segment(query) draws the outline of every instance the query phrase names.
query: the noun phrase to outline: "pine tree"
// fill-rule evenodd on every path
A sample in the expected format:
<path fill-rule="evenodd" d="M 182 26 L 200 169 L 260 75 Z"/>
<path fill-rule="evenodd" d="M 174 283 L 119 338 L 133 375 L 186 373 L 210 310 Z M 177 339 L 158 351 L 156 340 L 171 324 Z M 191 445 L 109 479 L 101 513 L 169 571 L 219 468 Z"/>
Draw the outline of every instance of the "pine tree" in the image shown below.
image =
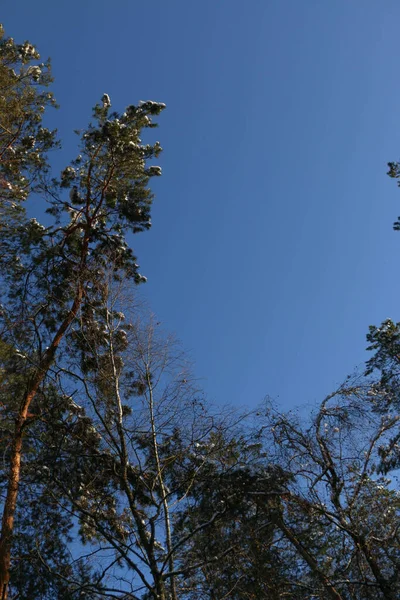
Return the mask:
<path fill-rule="evenodd" d="M 149 229 L 152 195 L 148 187 L 151 177 L 161 175 L 160 167 L 147 164 L 161 152 L 160 143 L 144 144 L 140 137 L 140 130 L 156 126 L 152 119 L 164 109 L 164 104 L 150 101 L 129 106 L 122 115 L 112 111 L 108 94 L 94 107 L 92 124 L 80 134 L 80 151 L 75 160 L 63 170 L 59 179 L 50 177 L 43 154 L 54 145 L 54 136 L 40 125 L 44 106 L 38 102 L 42 92 L 34 86 L 48 84 L 47 70 L 43 75 L 42 65 L 26 66 L 32 58 L 39 58 L 35 50 L 28 42 L 17 47 L 12 40 L 3 40 L 0 47 L 4 88 L 15 101 L 12 112 L 4 111 L 2 144 L 4 153 L 13 155 L 2 164 L 1 176 L 4 183 L 2 202 L 16 219 L 12 219 L 4 212 L 0 266 L 3 285 L 2 296 L 1 329 L 3 341 L 18 350 L 19 356 L 29 364 L 29 372 L 15 418 L 15 425 L 10 435 L 9 477 L 6 498 L 4 503 L 0 544 L 0 589 L 5 600 L 10 575 L 11 547 L 21 470 L 21 459 L 24 453 L 24 436 L 34 413 L 37 395 L 50 376 L 57 355 L 61 355 L 67 331 L 96 294 L 96 282 L 101 281 L 110 259 L 115 263 L 115 279 L 123 274 L 137 283 L 144 281 L 133 253 L 126 240 L 127 231 L 135 233 Z M 45 227 L 35 219 L 28 220 L 19 207 L 33 189 L 36 203 L 41 198 L 54 224 Z M 33 109 L 22 119 L 21 106 Z M 14 75 L 14 64 L 20 65 L 20 71 Z M 52 97 L 48 94 L 46 103 L 52 103 Z"/>
<path fill-rule="evenodd" d="M 46 153 L 56 146 L 55 133 L 42 126 L 42 121 L 46 107 L 56 105 L 52 92 L 47 89 L 52 81 L 50 66 L 50 62 L 39 62 L 40 56 L 35 47 L 27 41 L 22 44 L 16 44 L 12 38 L 7 38 L 0 24 L 0 217 L 3 224 L 0 231 L 4 231 L 4 220 L 18 213 L 22 201 L 26 199 L 39 175 L 47 168 Z"/>

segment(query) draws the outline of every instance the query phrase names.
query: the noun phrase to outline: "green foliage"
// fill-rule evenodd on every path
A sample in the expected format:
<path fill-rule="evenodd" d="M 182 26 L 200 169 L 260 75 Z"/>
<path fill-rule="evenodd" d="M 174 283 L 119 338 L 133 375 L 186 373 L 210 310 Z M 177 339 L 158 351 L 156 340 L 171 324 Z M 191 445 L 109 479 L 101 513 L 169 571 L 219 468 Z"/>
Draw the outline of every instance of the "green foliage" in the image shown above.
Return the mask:
<path fill-rule="evenodd" d="M 2 27 L 0 26 L 0 187 L 0 207 L 3 211 L 5 207 L 12 208 L 20 201 L 26 199 L 32 184 L 47 167 L 46 153 L 56 145 L 54 133 L 42 126 L 42 120 L 46 106 L 56 106 L 53 94 L 46 89 L 52 80 L 49 61 L 39 62 L 40 56 L 36 49 L 28 42 L 16 44 L 12 38 L 7 38 Z"/>
<path fill-rule="evenodd" d="M 50 205 L 48 211 L 55 219 L 55 224 L 45 228 L 35 219 L 21 221 L 8 229 L 3 239 L 3 253 L 0 266 L 7 285 L 3 291 L 3 312 L 10 323 L 24 314 L 26 339 L 32 339 L 33 329 L 28 323 L 27 312 L 35 319 L 34 331 L 42 337 L 42 344 L 57 328 L 70 309 L 78 285 L 82 286 L 85 301 L 82 310 L 87 313 L 102 295 L 101 287 L 110 263 L 114 266 L 114 278 L 129 277 L 139 284 L 147 279 L 140 274 L 136 259 L 125 238 L 129 229 L 135 233 L 149 229 L 151 225 L 150 212 L 152 197 L 148 184 L 151 177 L 160 175 L 159 167 L 148 166 L 147 162 L 160 154 L 161 149 L 159 143 L 142 145 L 139 135 L 143 127 L 154 128 L 153 117 L 163 110 L 164 104 L 152 102 L 141 103 L 138 107 L 130 106 L 123 115 L 110 114 L 110 102 L 101 104 L 94 108 L 95 121 L 81 136 L 80 156 L 62 172 L 60 180 L 53 179 L 41 184 L 42 192 Z M 23 301 L 19 292 L 25 290 Z"/>
<path fill-rule="evenodd" d="M 0 347 L 3 459 L 10 462 L 9 474 L 4 468 L 1 478 L 9 518 L 14 516 L 13 500 L 9 502 L 12 479 L 18 480 L 21 508 L 17 510 L 14 528 L 14 550 L 20 552 L 19 560 L 13 560 L 11 589 L 23 597 L 69 597 L 70 591 L 83 586 L 84 576 L 73 568 L 67 549 L 78 500 L 82 508 L 87 501 L 87 511 L 98 505 L 98 497 L 107 489 L 102 506 L 108 528 L 118 531 L 115 491 L 120 482 L 115 473 L 116 463 L 103 451 L 91 417 L 71 408 L 62 390 L 68 377 L 61 376 L 89 347 L 85 335 L 91 335 L 107 315 L 98 310 L 105 294 L 112 262 L 111 280 L 127 278 L 138 284 L 145 281 L 126 238 L 128 231 L 136 233 L 148 230 L 151 225 L 150 213 L 153 196 L 149 188 L 150 178 L 161 175 L 161 169 L 152 163 L 162 150 L 159 143 L 145 144 L 140 140 L 141 130 L 155 128 L 154 119 L 166 105 L 150 101 L 131 106 L 121 115 L 110 111 L 110 98 L 105 94 L 93 112 L 93 122 L 80 135 L 79 156 L 62 171 L 60 178 L 53 177 L 47 162 L 47 152 L 57 147 L 56 136 L 41 125 L 46 106 L 54 105 L 53 95 L 45 89 L 51 82 L 50 63 L 36 64 L 40 56 L 30 43 L 16 44 L 1 32 L 0 51 L 0 150 L 2 157 L 0 168 L 0 300 Z M 92 367 L 82 358 L 80 373 L 97 371 L 96 387 L 104 395 L 111 393 L 104 382 L 110 375 L 105 352 Z M 45 208 L 53 221 L 45 227 L 35 219 L 27 219 L 21 203 L 35 194 L 35 202 Z M 94 454 L 103 477 L 90 483 L 84 501 L 78 492 L 82 485 L 82 472 L 92 479 Z M 96 538 L 90 517 L 80 520 L 81 539 L 87 543 Z M 54 491 L 69 477 L 71 481 L 61 503 Z M 116 351 L 124 350 L 124 337 L 118 331 L 113 342 Z M 4 558 L 11 537 L 2 537 L 2 577 L 4 573 Z M 22 468 L 18 467 L 16 439 L 23 442 Z M 97 589 L 88 566 L 86 579 L 94 598 Z M 70 326 L 82 322 L 83 336 Z M 34 517 L 35 509 L 41 511 L 41 519 Z M 96 578 L 101 587 L 102 574 Z M 100 386 L 100 371 L 104 376 Z"/>
<path fill-rule="evenodd" d="M 400 348 L 400 323 L 395 323 L 388 318 L 382 323 L 380 327 L 370 326 L 367 336 L 368 345 L 367 350 L 374 352 L 374 356 L 367 361 L 367 366 L 366 375 L 370 375 L 376 370 L 380 371 L 382 375 L 383 381 L 389 383 L 399 370 Z"/>
<path fill-rule="evenodd" d="M 176 514 L 174 534 L 178 540 L 189 532 L 194 532 L 187 541 L 181 557 L 181 568 L 185 573 L 186 598 L 224 598 L 241 599 L 266 597 L 277 600 L 284 591 L 279 555 L 273 545 L 276 529 L 270 515 L 279 508 L 288 476 L 281 469 L 270 464 L 262 445 L 245 439 L 242 435 L 227 440 L 222 430 L 217 436 L 210 436 L 198 450 L 197 461 L 205 463 L 201 472 L 194 480 L 190 495 L 191 502 Z M 202 565 L 194 570 L 192 565 Z"/>

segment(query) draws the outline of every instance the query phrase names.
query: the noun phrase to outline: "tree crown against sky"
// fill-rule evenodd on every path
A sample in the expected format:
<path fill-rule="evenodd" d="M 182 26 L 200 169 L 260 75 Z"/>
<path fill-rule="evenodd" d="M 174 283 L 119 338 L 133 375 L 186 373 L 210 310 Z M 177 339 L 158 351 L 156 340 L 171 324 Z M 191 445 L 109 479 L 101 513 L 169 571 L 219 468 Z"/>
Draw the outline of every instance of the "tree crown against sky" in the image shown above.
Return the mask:
<path fill-rule="evenodd" d="M 136 233 L 150 226 L 148 178 L 159 175 L 159 168 L 142 163 L 160 151 L 157 143 L 147 150 L 138 137 L 138 129 L 151 125 L 151 116 L 164 106 L 150 101 L 131 107 L 121 115 L 111 112 L 109 96 L 105 93 L 94 111 L 94 124 L 83 132 L 81 152 L 57 180 L 24 158 L 15 168 L 35 176 L 23 180 L 25 192 L 16 191 L 16 207 L 4 186 L 8 216 L 13 215 L 4 237 L 8 257 L 21 259 L 2 263 L 11 290 L 3 308 L 4 340 L 0 349 L 9 414 L 5 434 L 22 440 L 22 428 L 11 429 L 21 400 L 26 458 L 31 461 L 31 469 L 25 467 L 21 499 L 29 498 L 29 506 L 17 526 L 16 544 L 30 569 L 28 574 L 13 572 L 21 594 L 59 594 L 60 598 L 90 590 L 90 594 L 113 595 L 117 590 L 104 588 L 104 579 L 114 561 L 125 563 L 141 579 L 136 558 L 144 562 L 143 589 L 133 589 L 124 572 L 116 572 L 128 585 L 128 593 L 147 597 L 212 597 L 216 594 L 269 594 L 327 598 L 393 598 L 398 582 L 397 497 L 386 478 L 377 479 L 376 470 L 391 470 L 395 464 L 384 459 L 397 450 L 396 379 L 396 336 L 379 335 L 396 329 L 390 325 L 370 330 L 370 342 L 377 353 L 370 363 L 383 377 L 342 387 L 333 407 L 327 398 L 305 429 L 293 415 L 269 415 L 265 423 L 251 432 L 255 445 L 239 429 L 230 438 L 224 422 L 216 424 L 189 388 L 186 373 L 167 386 L 168 394 L 160 394 L 162 428 L 154 417 L 154 374 L 164 359 L 151 369 L 149 353 L 155 338 L 145 334 L 136 323 L 127 323 L 118 303 L 107 304 L 111 288 L 127 277 L 137 284 L 144 279 L 122 236 L 128 223 Z M 115 553 L 104 573 L 85 571 L 85 560 L 71 567 L 67 552 L 72 513 L 79 523 L 83 543 L 109 543 L 107 550 Z M 47 199 L 54 225 L 41 226 L 38 220 L 28 219 L 17 209 L 29 186 Z M 179 427 L 172 427 L 178 410 L 167 411 L 169 394 L 194 412 L 196 426 L 178 419 Z M 131 422 L 130 406 L 121 401 L 123 388 L 132 405 L 142 404 L 147 415 L 147 429 Z M 46 509 L 36 531 L 28 530 L 36 506 Z M 28 407 L 14 391 L 20 388 L 32 395 L 33 384 L 37 387 Z M 79 381 L 81 390 L 64 393 L 67 379 Z M 42 584 L 41 574 L 51 574 L 51 588 L 28 588 Z M 32 553 L 29 545 L 37 532 L 44 545 Z M 138 362 L 129 370 L 128 348 Z M 65 485 L 65 472 L 74 472 L 70 487 Z M 292 460 L 293 452 L 307 460 L 306 465 Z M 370 435 L 361 447 L 358 430 Z M 37 71 L 30 71 L 32 84 L 36 85 Z M 163 526 L 164 545 L 157 537 Z M 262 436 L 267 425 L 273 436 Z M 85 401 L 85 407 L 77 402 L 78 393 Z M 56 465 L 49 478 L 48 463 Z M 55 142 L 48 131 L 48 147 Z"/>

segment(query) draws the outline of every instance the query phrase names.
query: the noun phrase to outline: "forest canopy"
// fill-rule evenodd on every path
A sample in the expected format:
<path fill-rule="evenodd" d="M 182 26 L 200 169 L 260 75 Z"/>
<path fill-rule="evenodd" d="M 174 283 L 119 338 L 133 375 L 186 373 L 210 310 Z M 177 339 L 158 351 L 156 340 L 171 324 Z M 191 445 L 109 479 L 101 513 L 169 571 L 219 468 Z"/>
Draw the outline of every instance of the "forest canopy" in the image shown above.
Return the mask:
<path fill-rule="evenodd" d="M 159 101 L 142 101 L 115 112 L 107 92 L 94 105 L 91 121 L 77 138 L 76 153 L 57 174 L 52 166 L 52 151 L 62 152 L 56 132 L 45 127 L 47 111 L 57 107 L 52 91 L 51 62 L 43 61 L 32 42 L 17 43 L 1 30 L 0 51 L 0 338 L 1 484 L 0 599 L 62 599 L 176 600 L 273 599 L 394 600 L 400 596 L 400 492 L 395 474 L 400 464 L 400 324 L 389 320 L 370 328 L 367 338 L 371 354 L 364 371 L 350 377 L 302 418 L 296 410 L 284 414 L 274 401 L 266 400 L 254 413 L 211 405 L 198 385 L 192 366 L 180 343 L 164 330 L 142 301 L 137 286 L 146 282 L 134 252 L 135 233 L 151 233 L 152 179 L 160 176 L 161 143 L 146 143 L 166 105 Z M 389 176 L 400 180 L 399 163 L 389 163 Z"/>

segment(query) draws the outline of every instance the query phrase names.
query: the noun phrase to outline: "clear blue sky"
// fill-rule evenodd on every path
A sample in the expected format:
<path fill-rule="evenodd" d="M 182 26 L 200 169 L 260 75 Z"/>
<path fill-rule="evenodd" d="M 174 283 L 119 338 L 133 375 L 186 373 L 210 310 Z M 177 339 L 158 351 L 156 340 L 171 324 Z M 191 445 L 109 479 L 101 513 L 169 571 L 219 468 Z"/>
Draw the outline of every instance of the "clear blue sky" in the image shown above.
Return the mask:
<path fill-rule="evenodd" d="M 80 1 L 21 0 L 2 4 L 2 17 L 7 33 L 19 41 L 30 38 L 45 57 L 52 56 L 56 95 L 61 107 L 56 116 L 67 160 L 75 155 L 73 129 L 85 126 L 93 104 L 107 91 L 116 111 L 143 98 L 166 102 L 167 110 L 161 115 L 158 136 L 165 150 L 160 161 L 164 174 L 157 182 L 152 231 L 133 238 L 143 273 L 149 278 L 145 294 L 166 328 L 176 332 L 196 361 L 196 371 L 212 401 L 254 406 L 267 394 L 279 399 L 284 407 L 312 402 L 328 392 L 365 359 L 365 335 L 368 325 L 390 317 L 400 321 L 399 284 L 400 236 L 390 229 L 400 210 L 400 191 L 386 176 L 386 162 L 400 157 L 400 80 L 398 67 L 400 52 L 400 3 L 396 0 L 334 0 L 226 0 Z"/>

